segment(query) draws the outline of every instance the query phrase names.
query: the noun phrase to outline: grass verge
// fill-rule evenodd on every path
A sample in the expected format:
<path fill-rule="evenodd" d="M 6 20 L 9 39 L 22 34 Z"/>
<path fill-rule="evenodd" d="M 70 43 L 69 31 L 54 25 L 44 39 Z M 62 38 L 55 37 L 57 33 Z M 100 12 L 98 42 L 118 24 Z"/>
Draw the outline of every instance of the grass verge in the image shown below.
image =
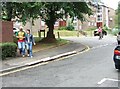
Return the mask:
<path fill-rule="evenodd" d="M 40 39 L 37 37 L 35 37 L 36 43 L 35 47 L 34 45 L 33 48 L 33 52 L 37 52 L 43 50 L 51 48 L 56 47 L 70 43 L 69 42 L 69 41 L 62 39 L 56 39 L 58 40 L 54 43 L 42 43 L 40 42 L 39 44 Z"/>
<path fill-rule="evenodd" d="M 55 35 L 57 38 L 58 34 L 59 31 L 60 36 L 61 37 L 76 36 L 77 36 L 77 34 L 78 32 L 74 30 L 75 31 L 62 30 L 54 30 Z"/>

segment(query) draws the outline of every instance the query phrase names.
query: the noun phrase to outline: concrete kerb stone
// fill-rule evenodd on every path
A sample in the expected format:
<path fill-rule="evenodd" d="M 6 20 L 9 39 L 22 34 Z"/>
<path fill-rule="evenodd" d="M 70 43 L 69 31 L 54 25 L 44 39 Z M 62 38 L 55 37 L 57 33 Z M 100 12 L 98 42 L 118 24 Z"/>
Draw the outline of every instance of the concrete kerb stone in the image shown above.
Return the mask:
<path fill-rule="evenodd" d="M 10 72 L 11 71 L 25 67 L 27 67 L 27 65 L 20 65 L 18 66 L 17 66 L 9 68 L 2 70 L 0 70 L 0 73 Z"/>
<path fill-rule="evenodd" d="M 71 55 L 76 54 L 79 52 L 81 52 L 87 49 L 87 47 L 83 48 L 83 49 L 78 51 L 74 51 L 68 52 L 61 54 L 51 57 L 47 57 L 33 62 L 28 63 L 14 67 L 8 68 L 9 69 L 0 70 L 0 73 L 3 73 L 11 71 L 22 68 L 30 66 L 37 64 L 46 62 L 55 60 L 56 59 L 57 59 Z"/>

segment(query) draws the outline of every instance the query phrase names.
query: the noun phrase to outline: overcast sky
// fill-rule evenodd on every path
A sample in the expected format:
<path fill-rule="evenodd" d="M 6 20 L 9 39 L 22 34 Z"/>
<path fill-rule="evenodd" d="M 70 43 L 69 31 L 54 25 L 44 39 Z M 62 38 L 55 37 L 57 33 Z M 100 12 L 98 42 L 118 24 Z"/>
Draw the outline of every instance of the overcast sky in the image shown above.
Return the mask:
<path fill-rule="evenodd" d="M 100 0 L 110 7 L 114 8 L 112 9 L 117 9 L 118 5 L 118 3 L 120 0 Z"/>

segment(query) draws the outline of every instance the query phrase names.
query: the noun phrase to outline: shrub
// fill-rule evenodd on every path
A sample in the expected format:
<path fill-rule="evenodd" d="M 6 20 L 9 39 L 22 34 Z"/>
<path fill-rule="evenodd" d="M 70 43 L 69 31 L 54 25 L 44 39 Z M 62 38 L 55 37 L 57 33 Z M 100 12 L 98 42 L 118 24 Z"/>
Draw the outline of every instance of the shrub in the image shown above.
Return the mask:
<path fill-rule="evenodd" d="M 67 28 L 65 27 L 59 27 L 58 30 L 67 30 Z"/>
<path fill-rule="evenodd" d="M 112 30 L 112 34 L 116 36 L 119 32 L 119 29 L 117 28 L 113 28 Z"/>
<path fill-rule="evenodd" d="M 17 48 L 17 47 L 16 43 L 2 43 L 0 44 L 0 48 L 2 51 L 2 55 L 1 55 L 3 60 L 7 58 L 5 57 L 15 57 L 16 56 Z"/>
<path fill-rule="evenodd" d="M 107 31 L 111 30 L 106 26 L 105 27 L 104 25 L 103 30 Z"/>
<path fill-rule="evenodd" d="M 67 26 L 67 30 L 72 31 L 74 30 L 74 27 L 72 25 L 68 25 L 70 26 Z"/>

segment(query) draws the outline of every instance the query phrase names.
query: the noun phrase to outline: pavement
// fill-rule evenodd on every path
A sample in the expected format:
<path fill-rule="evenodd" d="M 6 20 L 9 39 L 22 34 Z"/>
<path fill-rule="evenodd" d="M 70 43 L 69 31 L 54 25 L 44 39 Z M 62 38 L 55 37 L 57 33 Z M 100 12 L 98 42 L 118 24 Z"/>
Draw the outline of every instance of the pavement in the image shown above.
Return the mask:
<path fill-rule="evenodd" d="M 27 57 L 20 57 L 12 58 L 8 60 L 0 61 L 2 65 L 2 70 L 1 68 L 0 72 L 5 73 L 3 72 L 8 72 L 13 70 L 25 67 L 32 65 L 34 65 L 40 63 L 46 62 L 57 59 L 63 57 L 73 54 L 77 54 L 76 53 L 84 50 L 88 48 L 84 45 L 79 43 L 71 42 L 68 44 L 57 47 L 54 47 L 43 50 L 37 51 L 39 52 L 34 52 L 33 54 L 33 58 Z"/>

